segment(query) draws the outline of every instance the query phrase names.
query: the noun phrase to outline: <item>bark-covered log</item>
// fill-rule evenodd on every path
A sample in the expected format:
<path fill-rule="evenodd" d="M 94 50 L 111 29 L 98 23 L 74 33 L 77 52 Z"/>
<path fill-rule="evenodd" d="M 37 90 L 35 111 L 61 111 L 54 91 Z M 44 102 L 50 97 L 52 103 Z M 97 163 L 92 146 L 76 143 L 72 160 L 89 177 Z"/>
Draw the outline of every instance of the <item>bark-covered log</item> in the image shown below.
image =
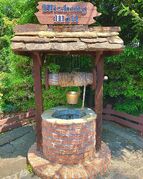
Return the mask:
<path fill-rule="evenodd" d="M 51 86 L 60 86 L 64 87 L 71 86 L 78 86 L 91 85 L 93 82 L 93 75 L 92 73 L 78 72 L 73 72 L 71 73 L 65 73 L 51 74 L 47 75 L 49 76 L 49 79 L 48 84 Z"/>

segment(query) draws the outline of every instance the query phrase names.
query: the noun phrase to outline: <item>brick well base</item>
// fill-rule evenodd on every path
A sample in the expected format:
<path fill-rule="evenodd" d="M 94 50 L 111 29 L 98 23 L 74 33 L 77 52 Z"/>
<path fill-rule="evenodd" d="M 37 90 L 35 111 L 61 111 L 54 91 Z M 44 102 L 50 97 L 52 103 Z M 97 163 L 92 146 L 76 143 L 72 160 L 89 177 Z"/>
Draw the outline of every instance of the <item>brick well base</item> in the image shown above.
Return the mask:
<path fill-rule="evenodd" d="M 68 165 L 53 163 L 43 157 L 43 154 L 38 152 L 36 149 L 36 144 L 33 145 L 30 149 L 28 153 L 28 161 L 32 167 L 35 174 L 36 174 L 43 179 L 96 179 L 96 176 L 99 174 L 103 175 L 101 174 L 105 173 L 109 166 L 111 158 L 111 154 L 109 149 L 107 145 L 104 143 L 102 143 L 102 145 L 101 150 L 97 153 L 96 151 L 94 159 L 85 161 L 83 163 L 72 165 Z"/>

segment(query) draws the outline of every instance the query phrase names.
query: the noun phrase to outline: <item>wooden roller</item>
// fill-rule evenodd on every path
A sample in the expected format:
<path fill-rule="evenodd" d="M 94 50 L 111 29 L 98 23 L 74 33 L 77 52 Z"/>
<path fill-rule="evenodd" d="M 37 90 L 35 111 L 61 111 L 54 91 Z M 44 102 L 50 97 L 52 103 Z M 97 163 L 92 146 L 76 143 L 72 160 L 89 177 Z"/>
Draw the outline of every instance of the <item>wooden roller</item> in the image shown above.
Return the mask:
<path fill-rule="evenodd" d="M 63 87 L 74 86 L 83 86 L 92 85 L 93 83 L 93 74 L 91 73 L 80 72 L 64 73 L 51 74 L 47 72 L 46 77 L 46 87 L 51 86 L 59 86 Z"/>

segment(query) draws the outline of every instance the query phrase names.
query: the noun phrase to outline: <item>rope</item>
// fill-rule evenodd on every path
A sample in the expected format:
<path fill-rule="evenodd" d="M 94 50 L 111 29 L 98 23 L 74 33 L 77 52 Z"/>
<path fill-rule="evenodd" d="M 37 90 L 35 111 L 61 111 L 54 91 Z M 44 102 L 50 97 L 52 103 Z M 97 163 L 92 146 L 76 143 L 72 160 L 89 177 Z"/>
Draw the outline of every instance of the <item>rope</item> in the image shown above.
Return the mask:
<path fill-rule="evenodd" d="M 86 89 L 86 85 L 84 85 L 83 95 L 82 104 L 82 110 L 84 108 L 85 104 L 85 99 Z"/>

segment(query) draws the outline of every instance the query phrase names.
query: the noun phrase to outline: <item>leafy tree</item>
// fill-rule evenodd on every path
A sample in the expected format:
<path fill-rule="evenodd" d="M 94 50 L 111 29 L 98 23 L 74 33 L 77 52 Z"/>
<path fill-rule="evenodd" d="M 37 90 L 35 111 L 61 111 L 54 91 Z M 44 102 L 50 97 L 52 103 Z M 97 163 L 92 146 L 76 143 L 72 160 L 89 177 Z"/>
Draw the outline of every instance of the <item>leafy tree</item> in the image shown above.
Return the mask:
<path fill-rule="evenodd" d="M 13 27 L 18 23 L 20 23 L 20 21 L 29 21 L 28 16 L 26 18 L 25 12 L 30 14 L 31 8 L 29 11 L 25 11 L 27 6 L 31 7 L 30 5 L 32 1 L 26 0 L 22 1 L 18 0 L 19 1 L 9 0 L 1 0 L 0 7 L 0 65 L 0 71 L 1 69 L 0 78 L 0 95 L 1 99 L 0 106 L 0 110 L 5 111 L 9 111 L 7 112 L 14 111 L 20 109 L 26 109 L 33 106 L 34 102 L 33 98 L 32 79 L 30 62 L 29 62 L 28 58 L 21 57 L 14 54 L 11 49 L 10 44 L 11 38 L 13 35 Z M 33 15 L 31 15 L 31 20 Z"/>
<path fill-rule="evenodd" d="M 141 45 L 143 44 L 143 40 L 142 36 L 143 32 L 143 15 L 142 11 L 143 7 L 143 2 L 142 0 L 139 0 L 135 1 L 129 1 L 128 5 L 127 3 L 122 4 L 122 8 L 119 12 L 118 15 L 121 15 L 125 17 L 130 17 L 131 19 L 132 25 L 131 29 L 135 32 L 134 39 L 132 40 L 137 41 L 138 41 L 140 46 Z"/>

